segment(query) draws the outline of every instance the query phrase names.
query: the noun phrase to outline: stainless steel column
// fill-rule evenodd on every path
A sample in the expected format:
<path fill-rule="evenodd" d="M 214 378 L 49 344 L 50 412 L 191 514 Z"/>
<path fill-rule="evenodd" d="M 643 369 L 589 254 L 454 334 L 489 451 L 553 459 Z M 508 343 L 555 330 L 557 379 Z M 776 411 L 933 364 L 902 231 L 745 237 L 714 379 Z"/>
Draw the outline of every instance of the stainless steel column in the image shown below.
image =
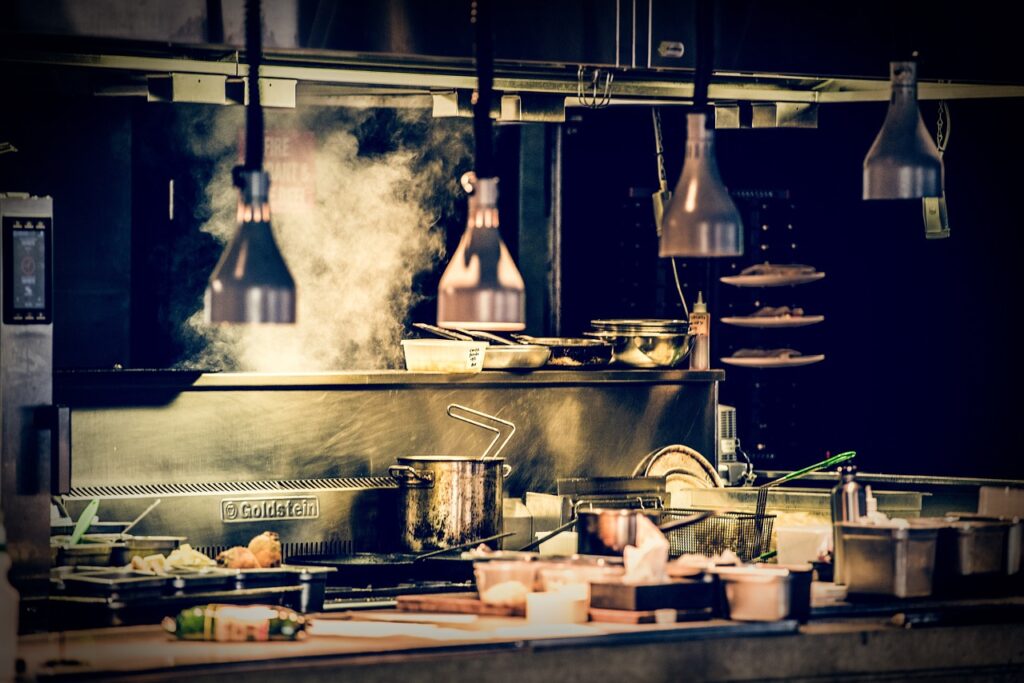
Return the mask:
<path fill-rule="evenodd" d="M 43 321 L 10 318 L 8 314 L 10 306 L 5 297 L 3 320 L 0 324 L 0 432 L 2 436 L 2 459 L 0 463 L 0 499 L 7 536 L 8 551 L 12 559 L 11 580 L 24 595 L 46 590 L 49 569 L 50 441 L 49 431 L 37 427 L 37 414 L 52 403 L 53 328 L 48 314 Z M 13 280 L 13 273 L 5 273 L 3 263 L 12 257 L 2 251 L 9 247 L 8 222 L 11 217 L 49 220 L 53 215 L 51 198 L 0 197 L 0 217 L 4 222 L 4 245 L 0 249 L 0 289 L 8 289 Z M 42 267 L 43 287 L 51 287 L 51 257 Z"/>

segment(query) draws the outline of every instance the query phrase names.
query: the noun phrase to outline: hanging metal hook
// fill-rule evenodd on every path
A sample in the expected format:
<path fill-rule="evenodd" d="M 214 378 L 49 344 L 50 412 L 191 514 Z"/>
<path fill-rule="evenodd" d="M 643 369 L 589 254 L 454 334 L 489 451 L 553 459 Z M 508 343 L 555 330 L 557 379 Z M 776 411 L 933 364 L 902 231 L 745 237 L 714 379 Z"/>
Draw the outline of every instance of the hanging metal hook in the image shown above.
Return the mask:
<path fill-rule="evenodd" d="M 602 72 L 601 68 L 596 68 L 591 72 L 588 85 L 586 76 L 587 68 L 580 64 L 577 75 L 577 98 L 581 105 L 593 109 L 605 108 L 611 101 L 611 90 L 614 74 L 610 71 L 603 73 L 603 85 L 601 84 Z"/>

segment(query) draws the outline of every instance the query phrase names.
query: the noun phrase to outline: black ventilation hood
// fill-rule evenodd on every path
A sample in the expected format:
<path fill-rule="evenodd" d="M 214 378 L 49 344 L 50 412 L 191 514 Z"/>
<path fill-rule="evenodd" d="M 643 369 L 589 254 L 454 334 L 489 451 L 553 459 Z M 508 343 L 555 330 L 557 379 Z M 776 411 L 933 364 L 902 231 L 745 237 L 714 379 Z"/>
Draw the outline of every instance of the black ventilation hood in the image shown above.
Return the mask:
<path fill-rule="evenodd" d="M 889 100 L 888 62 L 921 51 L 919 99 L 1024 97 L 1024 75 L 1016 68 L 1015 39 L 999 39 L 1017 26 L 1008 8 L 994 3 L 957 4 L 925 13 L 915 4 L 869 2 L 847 7 L 836 3 L 716 1 L 719 49 L 709 99 L 726 110 L 737 102 L 784 105 L 759 117 L 770 125 L 814 125 L 806 110 L 825 103 Z M 592 104 L 684 104 L 692 97 L 693 0 L 521 0 L 495 3 L 496 90 L 504 95 L 495 102 L 495 114 L 511 120 L 563 120 L 565 107 Z M 287 94 L 277 106 L 363 99 L 368 106 L 388 103 L 388 98 L 413 97 L 439 115 L 469 115 L 468 96 L 476 84 L 472 66 L 472 34 L 466 18 L 468 0 L 381 0 L 339 3 L 322 0 L 278 0 L 266 3 L 263 78 Z M 211 93 L 208 79 L 202 97 L 229 104 L 245 100 L 236 82 L 244 78 L 242 0 L 179 0 L 173 3 L 140 3 L 135 0 L 14 0 L 0 30 L 0 63 L 99 68 L 123 79 L 109 90 L 160 98 L 172 78 L 181 95 L 167 98 L 188 101 L 197 76 L 213 77 L 223 94 Z M 598 97 L 579 98 L 581 81 L 587 96 L 596 82 Z"/>

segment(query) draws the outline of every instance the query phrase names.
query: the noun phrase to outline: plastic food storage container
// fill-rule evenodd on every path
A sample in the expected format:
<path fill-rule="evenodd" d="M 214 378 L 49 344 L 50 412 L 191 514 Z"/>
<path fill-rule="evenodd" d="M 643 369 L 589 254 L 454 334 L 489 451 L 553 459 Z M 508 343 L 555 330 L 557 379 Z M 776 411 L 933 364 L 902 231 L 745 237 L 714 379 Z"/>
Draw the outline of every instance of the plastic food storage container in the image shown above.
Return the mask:
<path fill-rule="evenodd" d="M 578 591 L 568 590 L 559 590 L 548 592 L 534 592 L 526 595 L 526 620 L 532 623 L 547 624 L 565 624 L 586 623 L 589 618 L 589 598 L 581 595 Z"/>
<path fill-rule="evenodd" d="M 590 600 L 590 583 L 608 583 L 621 580 L 625 571 L 623 566 L 606 566 L 564 563 L 557 563 L 550 566 L 542 567 L 539 572 L 539 584 L 542 591 L 557 591 L 568 592 L 585 598 L 588 604 Z"/>
<path fill-rule="evenodd" d="M 783 569 L 761 569 L 750 567 L 718 567 L 711 572 L 718 576 L 723 585 L 730 619 L 741 621 L 777 621 L 787 618 L 790 613 L 790 573 Z"/>
<path fill-rule="evenodd" d="M 408 339 L 401 342 L 405 356 L 407 370 L 414 372 L 474 373 L 482 371 L 487 342 L 434 339 Z"/>
<path fill-rule="evenodd" d="M 539 553 L 543 557 L 567 557 L 576 553 L 578 542 L 577 532 L 573 531 L 565 531 L 538 546 Z M 539 540 L 550 534 L 551 531 L 535 532 L 535 540 Z"/>
<path fill-rule="evenodd" d="M 936 554 L 933 586 L 936 592 L 948 592 L 978 588 L 983 590 L 990 587 L 994 581 L 1017 574 L 1020 568 L 1022 524 L 1017 520 L 947 517 L 912 520 L 911 525 L 937 528 Z"/>
<path fill-rule="evenodd" d="M 526 596 L 534 590 L 537 577 L 538 563 L 529 561 L 490 561 L 474 563 L 474 573 L 479 597 L 484 604 L 512 607 L 522 607 L 526 605 Z"/>
<path fill-rule="evenodd" d="M 773 571 L 784 571 L 789 573 L 789 604 L 788 618 L 795 619 L 805 624 L 810 618 L 811 608 L 811 599 L 814 570 L 813 566 L 808 563 L 789 564 L 785 565 L 780 564 L 755 564 L 758 569 Z"/>
<path fill-rule="evenodd" d="M 831 549 L 833 533 L 831 525 L 825 524 L 816 524 L 812 525 L 776 525 L 776 536 L 777 560 L 780 565 L 800 564 L 818 561 L 823 549 L 827 551 Z"/>
<path fill-rule="evenodd" d="M 836 569 L 850 593 L 889 595 L 901 598 L 930 596 L 932 592 L 938 528 L 929 527 L 878 526 L 859 523 L 839 523 L 837 527 L 838 556 L 842 565 Z"/>
<path fill-rule="evenodd" d="M 1024 488 L 982 486 L 979 491 L 979 501 L 977 511 L 979 515 L 993 517 L 1014 518 L 1024 518 Z"/>

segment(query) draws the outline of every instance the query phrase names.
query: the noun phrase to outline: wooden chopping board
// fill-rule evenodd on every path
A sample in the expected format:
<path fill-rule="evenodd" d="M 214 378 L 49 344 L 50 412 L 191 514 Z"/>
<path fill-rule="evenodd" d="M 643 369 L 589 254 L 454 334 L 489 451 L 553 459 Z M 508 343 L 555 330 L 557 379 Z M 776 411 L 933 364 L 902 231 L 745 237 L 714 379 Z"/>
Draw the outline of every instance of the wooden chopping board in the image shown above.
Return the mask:
<path fill-rule="evenodd" d="M 525 616 L 525 608 L 491 605 L 483 603 L 479 598 L 477 593 L 445 593 L 447 594 L 403 595 L 397 597 L 397 608 L 401 611 L 473 614 L 491 616 Z"/>
<path fill-rule="evenodd" d="M 524 608 L 490 605 L 483 603 L 476 593 L 449 593 L 447 594 L 403 595 L 397 597 L 397 610 L 409 612 L 470 614 L 486 616 L 522 617 L 526 614 Z M 650 624 L 656 622 L 656 612 L 591 608 L 589 615 L 591 622 L 629 624 Z M 676 611 L 674 621 L 686 621 L 707 619 L 709 614 L 692 614 L 686 611 Z"/>

